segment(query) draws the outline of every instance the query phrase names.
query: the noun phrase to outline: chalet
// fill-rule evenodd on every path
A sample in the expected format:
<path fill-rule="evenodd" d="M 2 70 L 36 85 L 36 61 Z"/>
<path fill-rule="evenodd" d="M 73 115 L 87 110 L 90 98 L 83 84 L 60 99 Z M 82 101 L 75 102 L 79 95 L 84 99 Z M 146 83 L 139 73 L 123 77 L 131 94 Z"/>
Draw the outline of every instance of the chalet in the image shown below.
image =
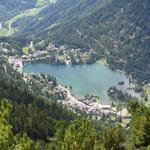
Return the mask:
<path fill-rule="evenodd" d="M 1 30 L 3 26 L 2 27 L 2 22 L 0 22 L 0 30 Z"/>

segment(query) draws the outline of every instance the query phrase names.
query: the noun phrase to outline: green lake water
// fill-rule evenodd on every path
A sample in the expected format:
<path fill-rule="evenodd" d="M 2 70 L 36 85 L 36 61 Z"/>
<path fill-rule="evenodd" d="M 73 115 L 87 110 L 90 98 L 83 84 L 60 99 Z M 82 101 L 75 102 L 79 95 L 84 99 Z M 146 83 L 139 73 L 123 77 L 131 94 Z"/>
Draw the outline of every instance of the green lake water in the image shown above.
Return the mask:
<path fill-rule="evenodd" d="M 25 72 L 42 73 L 49 74 L 55 76 L 58 81 L 63 85 L 72 86 L 72 94 L 76 97 L 80 97 L 86 95 L 87 93 L 92 94 L 94 94 L 100 97 L 104 102 L 108 102 L 109 98 L 107 96 L 107 89 L 112 86 L 117 86 L 118 82 L 123 81 L 128 82 L 128 80 L 127 76 L 123 73 L 118 72 L 110 70 L 106 65 L 102 64 L 93 64 L 87 65 L 89 64 L 79 65 L 56 65 L 40 63 L 35 63 L 24 66 L 24 70 Z"/>

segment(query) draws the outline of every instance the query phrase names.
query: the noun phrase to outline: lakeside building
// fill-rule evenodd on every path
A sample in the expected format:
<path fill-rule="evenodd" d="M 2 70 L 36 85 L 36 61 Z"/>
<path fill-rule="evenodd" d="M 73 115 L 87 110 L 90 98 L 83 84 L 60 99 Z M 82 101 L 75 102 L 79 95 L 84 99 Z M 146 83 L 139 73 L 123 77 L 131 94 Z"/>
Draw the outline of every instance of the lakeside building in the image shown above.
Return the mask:
<path fill-rule="evenodd" d="M 0 23 L 0 30 L 1 30 L 3 26 L 1 21 Z"/>

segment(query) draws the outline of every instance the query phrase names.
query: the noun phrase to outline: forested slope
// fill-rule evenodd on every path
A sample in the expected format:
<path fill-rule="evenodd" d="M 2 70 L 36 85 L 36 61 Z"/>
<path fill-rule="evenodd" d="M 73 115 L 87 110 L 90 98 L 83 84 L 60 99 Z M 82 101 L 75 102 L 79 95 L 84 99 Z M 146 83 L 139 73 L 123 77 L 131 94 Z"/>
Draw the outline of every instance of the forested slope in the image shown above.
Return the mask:
<path fill-rule="evenodd" d="M 0 3 L 0 21 L 4 21 L 3 22 L 7 20 L 21 12 L 27 9 L 33 8 L 35 5 L 35 1 L 33 0 L 12 0 L 14 1 L 10 0 L 1 0 Z"/>
<path fill-rule="evenodd" d="M 149 65 L 150 33 L 150 4 L 149 0 L 143 0 L 142 2 L 139 0 L 121 0 L 108 0 L 110 1 L 102 0 L 79 0 L 81 1 L 73 0 L 68 1 L 66 0 L 59 0 L 55 3 L 51 3 L 45 7 L 35 15 L 23 17 L 12 24 L 12 28 L 17 29 L 17 32 L 13 35 L 20 36 L 25 36 L 32 39 L 44 39 L 46 42 L 53 41 L 60 44 L 64 44 L 68 45 L 72 47 L 91 48 L 95 50 L 97 55 L 100 59 L 103 56 L 107 58 L 108 63 L 110 64 L 112 68 L 118 68 L 124 70 L 128 73 L 132 75 L 133 78 L 138 80 L 138 81 L 146 83 L 150 81 Z"/>
<path fill-rule="evenodd" d="M 33 92 L 28 90 L 28 86 L 26 84 L 22 79 L 19 74 L 12 70 L 12 69 L 7 63 L 5 59 L 1 58 L 0 59 L 0 77 L 1 75 L 0 82 L 0 101 L 4 98 L 10 99 L 10 103 L 14 106 L 13 107 L 10 117 L 11 116 L 10 122 L 13 126 L 14 128 L 13 129 L 14 133 L 21 133 L 26 132 L 31 138 L 36 139 L 42 139 L 46 141 L 48 136 L 52 136 L 54 134 L 55 126 L 57 120 L 64 120 L 68 121 L 74 118 L 75 115 L 67 110 L 67 109 L 56 103 L 55 101 L 49 100 L 49 103 L 42 98 L 40 97 L 35 96 Z"/>
<path fill-rule="evenodd" d="M 107 3 L 104 7 L 100 8 L 100 4 L 95 5 L 94 9 L 90 8 L 86 16 L 83 17 L 81 12 L 77 18 L 70 22 L 66 21 L 63 26 L 53 31 L 50 35 L 51 38 L 56 41 L 61 43 L 65 43 L 72 46 L 87 47 L 94 48 L 98 54 L 96 55 L 103 55 L 108 58 L 108 63 L 114 68 L 125 69 L 127 73 L 131 73 L 136 80 L 142 81 L 149 82 L 150 75 L 148 69 L 149 71 L 149 63 L 150 58 L 149 54 L 150 44 L 149 45 L 150 39 L 150 2 L 147 0 L 142 1 L 135 0 L 131 1 L 127 0 L 112 0 L 111 2 Z"/>

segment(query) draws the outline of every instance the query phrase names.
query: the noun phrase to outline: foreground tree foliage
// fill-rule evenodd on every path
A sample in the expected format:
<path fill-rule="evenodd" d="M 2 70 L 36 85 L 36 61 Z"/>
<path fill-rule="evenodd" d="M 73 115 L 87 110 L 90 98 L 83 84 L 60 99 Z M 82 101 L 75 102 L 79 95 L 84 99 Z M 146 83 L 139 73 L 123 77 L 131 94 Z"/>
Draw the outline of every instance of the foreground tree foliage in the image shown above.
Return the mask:
<path fill-rule="evenodd" d="M 104 131 L 103 141 L 105 149 L 109 150 L 113 149 L 114 150 L 118 150 L 122 149 L 123 150 L 124 148 L 123 144 L 125 141 L 125 134 L 123 129 L 119 124 L 118 126 L 112 127 L 107 128 L 105 132 Z"/>
<path fill-rule="evenodd" d="M 70 124 L 65 133 L 63 145 L 63 149 L 69 149 L 74 150 L 72 149 L 85 150 L 83 149 L 89 150 L 94 149 L 96 142 L 96 132 L 91 126 L 89 122 L 85 119 L 78 119 L 74 121 Z"/>
<path fill-rule="evenodd" d="M 143 147 L 144 148 L 149 146 L 150 144 L 150 107 L 147 107 L 143 105 L 139 105 L 137 101 L 132 100 L 129 104 L 129 110 L 130 110 L 132 114 L 132 118 L 130 124 L 129 137 L 129 141 L 128 141 L 131 147 L 135 149 L 139 149 Z"/>
<path fill-rule="evenodd" d="M 12 126 L 9 124 L 8 119 L 10 114 L 11 106 L 6 99 L 3 99 L 0 105 L 0 149 L 3 150 L 22 150 L 20 149 L 26 150 L 35 149 L 34 146 L 33 142 L 30 138 L 26 136 L 26 134 L 25 133 L 22 137 L 18 135 L 14 135 L 12 131 Z"/>
<path fill-rule="evenodd" d="M 12 125 L 12 130 L 15 134 L 19 133 L 24 134 L 22 133 L 27 133 L 31 138 L 35 140 L 39 140 L 48 141 L 48 137 L 54 135 L 55 131 L 55 126 L 57 122 L 61 120 L 68 121 L 68 122 L 74 118 L 75 118 L 75 114 L 70 111 L 69 111 L 60 104 L 57 103 L 50 98 L 49 102 L 42 98 L 43 97 L 36 96 L 34 92 L 29 91 L 28 87 L 22 79 L 18 73 L 14 72 L 10 66 L 4 61 L 0 59 L 1 63 L 0 64 L 0 100 L 4 98 L 8 99 L 12 106 L 11 112 L 10 116 L 9 121 Z M 6 70 L 3 66 L 5 65 L 7 69 Z"/>
<path fill-rule="evenodd" d="M 71 122 L 62 121 L 58 121 L 53 132 L 55 132 L 54 136 L 47 137 L 48 140 L 39 141 L 39 140 L 31 138 L 25 132 L 14 134 L 12 130 L 13 126 L 9 123 L 10 115 L 13 106 L 5 99 L 2 99 L 0 106 L 0 149 L 5 150 L 42 150 L 40 149 L 49 150 L 105 150 L 131 150 L 129 149 L 149 150 L 150 146 L 150 110 L 149 108 L 139 104 L 138 109 L 132 114 L 132 118 L 130 123 L 130 127 L 128 130 L 124 128 L 120 125 L 116 125 L 108 127 L 105 127 L 104 131 L 93 129 L 91 122 L 83 118 L 79 118 Z M 130 105 L 128 106 L 131 109 Z M 129 103 L 133 104 L 133 102 Z"/>

